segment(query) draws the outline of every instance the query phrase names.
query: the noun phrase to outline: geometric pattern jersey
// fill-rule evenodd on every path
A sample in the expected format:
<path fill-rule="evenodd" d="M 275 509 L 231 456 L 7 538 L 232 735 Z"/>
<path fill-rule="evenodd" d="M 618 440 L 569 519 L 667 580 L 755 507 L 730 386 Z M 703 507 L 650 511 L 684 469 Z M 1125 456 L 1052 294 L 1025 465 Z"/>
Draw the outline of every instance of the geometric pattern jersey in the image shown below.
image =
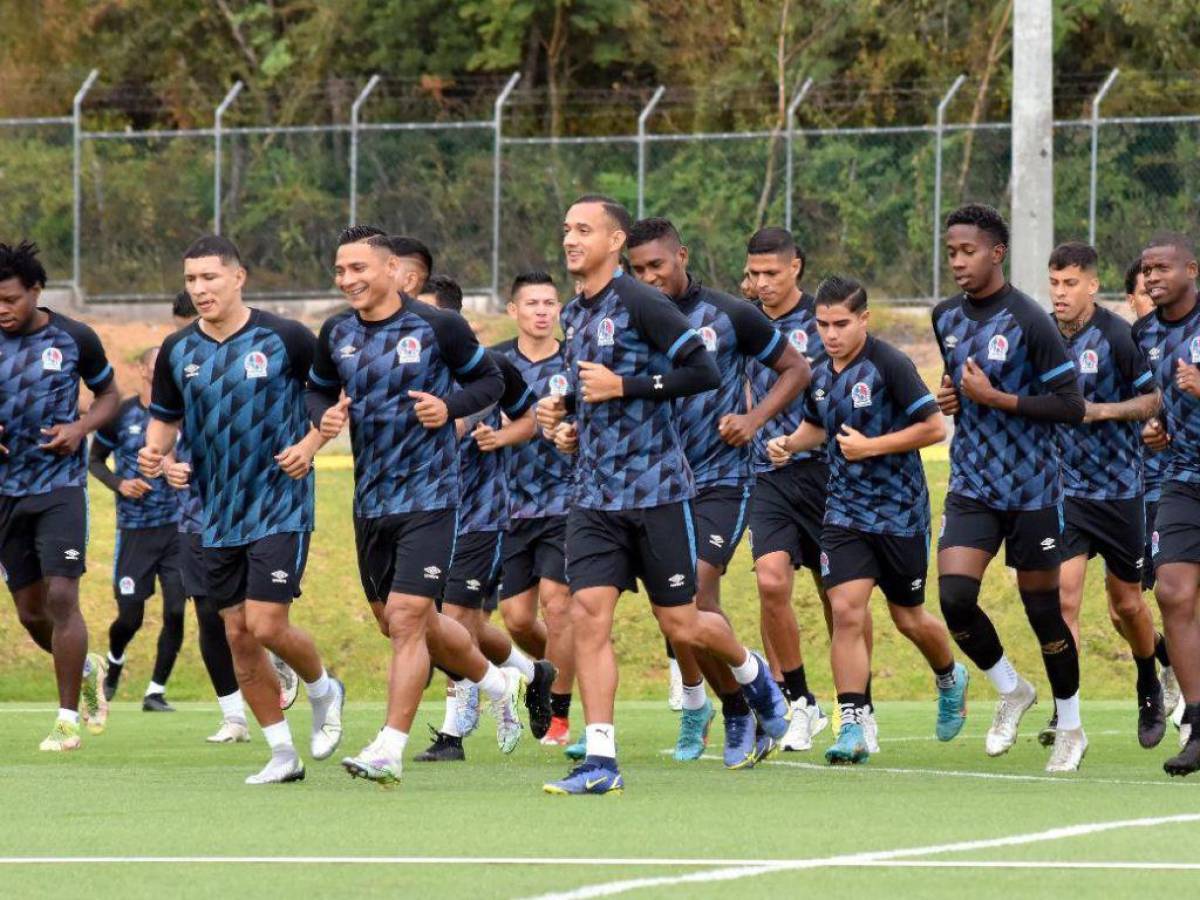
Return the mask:
<path fill-rule="evenodd" d="M 1163 393 L 1163 417 L 1171 442 L 1160 456 L 1165 458 L 1164 481 L 1200 483 L 1200 400 L 1177 387 L 1175 379 L 1177 359 L 1193 365 L 1200 365 L 1200 302 L 1196 307 L 1179 321 L 1169 322 L 1163 319 L 1158 309 L 1138 320 L 1133 327 L 1133 337 L 1152 370 L 1156 384 Z"/>
<path fill-rule="evenodd" d="M 137 453 L 145 445 L 145 434 L 150 418 L 147 408 L 142 405 L 138 396 L 134 395 L 122 402 L 114 418 L 96 432 L 93 439 L 100 450 L 99 458 L 103 462 L 111 452 L 115 457 L 114 473 L 120 480 L 141 479 L 151 486 L 151 490 L 140 498 L 132 499 L 116 494 L 117 528 L 122 529 L 142 529 L 177 523 L 181 512 L 177 492 L 166 484 L 163 478 L 148 479 L 141 475 L 137 466 Z"/>

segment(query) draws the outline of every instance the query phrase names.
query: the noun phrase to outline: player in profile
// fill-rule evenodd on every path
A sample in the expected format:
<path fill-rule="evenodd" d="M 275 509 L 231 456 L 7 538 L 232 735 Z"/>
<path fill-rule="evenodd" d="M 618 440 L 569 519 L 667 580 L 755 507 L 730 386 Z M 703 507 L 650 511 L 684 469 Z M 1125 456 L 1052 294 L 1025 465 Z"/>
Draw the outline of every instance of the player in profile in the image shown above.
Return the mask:
<path fill-rule="evenodd" d="M 701 610 L 723 614 L 720 604 L 720 581 L 741 540 L 752 481 L 750 449 L 755 434 L 798 396 L 810 379 L 808 362 L 755 306 L 705 286 L 688 272 L 688 251 L 670 220 L 652 217 L 635 223 L 626 242 L 633 271 L 640 281 L 665 293 L 682 311 L 716 362 L 722 380 L 718 389 L 675 400 L 676 426 L 697 489 L 692 505 L 697 541 L 697 606 Z M 743 768 L 756 762 L 755 724 L 740 687 L 727 665 L 682 643 L 674 648 L 682 678 L 682 709 L 675 758 L 680 761 L 699 759 L 706 745 L 709 726 L 716 714 L 703 686 L 706 679 L 721 700 L 725 731 L 724 763 L 729 768 Z M 779 376 L 757 405 L 748 408 L 745 387 L 746 366 L 751 358 Z"/>
<path fill-rule="evenodd" d="M 814 298 L 817 324 L 826 356 L 813 370 L 812 384 L 805 396 L 805 422 L 791 435 L 774 438 L 767 447 L 773 460 L 786 465 L 794 453 L 829 443 L 830 479 L 821 542 L 821 577 L 832 608 L 831 661 L 840 710 L 840 730 L 836 741 L 824 754 L 831 764 L 860 764 L 870 759 L 862 723 L 868 712 L 865 690 L 871 668 L 864 627 L 872 589 L 879 586 L 898 630 L 921 651 L 932 671 L 939 698 L 935 735 L 941 741 L 953 740 L 965 723 L 968 671 L 955 660 L 945 625 L 924 608 L 930 521 L 929 495 L 919 450 L 945 439 L 945 425 L 934 398 L 920 378 L 913 362 L 898 349 L 868 333 L 868 299 L 866 289 L 854 279 L 832 276 L 821 283 Z"/>
<path fill-rule="evenodd" d="M 39 747 L 45 751 L 68 751 L 80 749 L 79 719 L 81 711 L 92 734 L 105 729 L 108 706 L 99 683 L 105 673 L 103 656 L 88 652 L 88 632 L 79 604 L 79 580 L 85 570 L 88 529 L 84 440 L 112 417 L 121 401 L 101 341 L 89 326 L 37 305 L 47 279 L 36 245 L 24 241 L 16 245 L 0 243 L 0 572 L 13 599 L 21 625 L 39 647 L 53 657 L 59 704 L 56 722 Z M 78 406 L 80 380 L 93 394 L 92 405 L 81 415 Z"/>
<path fill-rule="evenodd" d="M 985 744 L 989 756 L 1005 754 L 1015 742 L 1021 718 L 1036 701 L 1036 690 L 1009 663 L 993 624 L 978 604 L 982 577 L 1003 543 L 1007 564 L 1017 570 L 1017 587 L 1028 619 L 1040 645 L 1055 704 L 1057 731 L 1047 770 L 1053 772 L 1077 770 L 1088 745 L 1079 713 L 1079 661 L 1075 641 L 1064 619 L 1059 598 L 1059 574 L 1062 555 L 1062 477 L 1054 425 L 1080 425 L 1086 410 L 1073 363 L 1054 324 L 1037 303 L 1007 282 L 1003 267 L 1009 243 L 1008 225 L 992 207 L 972 203 L 951 213 L 945 221 L 945 247 L 959 292 L 936 306 L 931 319 L 946 370 L 937 397 L 943 413 L 957 417 L 950 455 L 950 479 L 938 547 L 939 594 L 944 618 L 959 647 L 987 676 L 1001 696 Z"/>
<path fill-rule="evenodd" d="M 397 261 L 394 277 L 397 289 L 401 293 L 411 297 L 417 297 L 426 291 L 425 285 L 427 280 L 433 274 L 434 260 L 431 252 L 426 244 L 415 238 L 403 235 L 390 235 L 387 239 L 390 248 Z"/>
<path fill-rule="evenodd" d="M 299 781 L 306 774 L 279 703 L 279 683 L 265 651 L 269 648 L 291 665 L 304 681 L 312 709 L 311 750 L 314 759 L 328 759 L 341 741 L 345 687 L 327 673 L 312 637 L 290 622 L 290 604 L 298 597 L 313 524 L 312 458 L 323 442 L 318 431 L 309 424 L 303 390 L 316 343 L 311 332 L 300 324 L 245 305 L 241 296 L 246 277 L 236 245 L 222 236 L 198 238 L 184 253 L 185 283 L 201 318 L 165 339 L 156 365 L 146 442 L 138 457 L 142 474 L 153 477 L 163 470 L 181 427 L 190 435 L 191 469 L 204 507 L 202 539 L 210 599 L 221 612 L 243 696 L 262 727 L 272 756 L 262 770 L 246 779 L 247 785 Z"/>

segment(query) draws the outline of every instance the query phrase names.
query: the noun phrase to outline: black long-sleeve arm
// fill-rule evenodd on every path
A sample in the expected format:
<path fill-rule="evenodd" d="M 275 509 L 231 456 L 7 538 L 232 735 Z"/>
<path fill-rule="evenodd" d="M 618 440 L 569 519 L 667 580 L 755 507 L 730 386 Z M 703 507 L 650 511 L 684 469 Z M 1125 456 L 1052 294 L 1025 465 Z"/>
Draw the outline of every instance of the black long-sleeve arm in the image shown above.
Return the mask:
<path fill-rule="evenodd" d="M 720 383 L 720 373 L 712 356 L 702 344 L 698 343 L 675 361 L 675 367 L 664 375 L 646 376 L 627 376 L 623 378 L 623 395 L 628 398 L 667 399 L 693 395 L 717 388 Z"/>
<path fill-rule="evenodd" d="M 1033 420 L 1059 424 L 1077 425 L 1082 423 L 1085 415 L 1085 401 L 1073 376 L 1070 380 L 1059 381 L 1053 386 L 1052 393 L 1033 396 L 1020 396 L 1017 401 L 1017 413 Z"/>
<path fill-rule="evenodd" d="M 90 473 L 99 481 L 111 490 L 116 493 L 122 480 L 107 466 L 106 461 L 112 451 L 100 441 L 92 439 L 89 449 L 88 467 Z"/>

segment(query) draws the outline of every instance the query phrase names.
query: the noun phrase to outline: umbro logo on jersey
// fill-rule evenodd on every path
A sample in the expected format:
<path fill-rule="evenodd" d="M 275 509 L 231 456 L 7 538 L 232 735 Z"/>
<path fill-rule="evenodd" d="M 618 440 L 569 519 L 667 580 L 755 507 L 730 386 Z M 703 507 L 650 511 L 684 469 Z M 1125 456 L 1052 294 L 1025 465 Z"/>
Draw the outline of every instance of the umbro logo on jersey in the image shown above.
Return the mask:
<path fill-rule="evenodd" d="M 808 346 L 808 334 L 802 329 L 794 329 L 788 336 L 789 341 L 794 348 L 799 352 L 803 354 L 807 352 Z"/>
<path fill-rule="evenodd" d="M 481 590 L 481 582 L 476 579 L 469 579 L 465 582 L 465 586 L 468 590 L 477 592 Z"/>
<path fill-rule="evenodd" d="M 721 548 L 725 545 L 725 541 L 724 537 L 718 534 L 710 534 L 709 541 L 714 547 Z"/>
<path fill-rule="evenodd" d="M 198 375 L 200 371 L 200 367 L 195 364 L 188 364 L 183 370 L 185 378 L 190 379 Z"/>
<path fill-rule="evenodd" d="M 1040 545 L 1044 551 L 1050 551 L 1056 548 L 1056 539 L 1048 537 L 1040 541 Z"/>
<path fill-rule="evenodd" d="M 442 571 L 438 566 L 429 566 L 424 568 L 424 576 L 428 579 L 436 580 L 441 575 Z"/>
<path fill-rule="evenodd" d="M 678 588 L 684 585 L 686 578 L 682 573 L 677 573 L 669 577 L 668 581 L 668 585 L 673 588 Z"/>
<path fill-rule="evenodd" d="M 946 349 L 954 349 L 957 345 L 959 341 L 958 337 L 954 335 L 948 335 L 943 342 Z"/>
<path fill-rule="evenodd" d="M 286 584 L 289 576 L 287 572 L 283 570 L 276 570 L 270 573 L 271 575 L 272 582 L 276 584 Z"/>
<path fill-rule="evenodd" d="M 353 345 L 347 344 L 339 348 L 339 353 L 342 358 L 347 358 L 354 355 L 358 351 Z"/>
<path fill-rule="evenodd" d="M 137 424 L 133 424 L 128 427 L 128 433 L 135 435 L 141 434 L 142 430 L 141 426 Z"/>
<path fill-rule="evenodd" d="M 1093 350 L 1089 349 L 1082 352 L 1079 358 L 1081 374 L 1094 374 L 1098 372 L 1098 354 Z"/>
<path fill-rule="evenodd" d="M 709 326 L 704 326 L 699 329 L 699 334 L 707 351 L 712 352 L 716 352 L 718 348 L 718 340 L 716 330 Z"/>
<path fill-rule="evenodd" d="M 43 371 L 49 372 L 52 371 L 56 372 L 61 371 L 63 359 L 62 352 L 54 347 L 48 347 L 43 351 L 41 359 Z"/>
<path fill-rule="evenodd" d="M 135 585 L 134 580 L 130 577 L 127 576 L 120 579 L 118 587 L 121 595 L 125 596 L 132 595 L 134 592 Z"/>
<path fill-rule="evenodd" d="M 826 396 L 826 392 L 822 389 L 817 389 L 813 395 L 815 401 L 820 402 L 824 400 Z"/>
<path fill-rule="evenodd" d="M 1147 356 L 1151 360 L 1157 360 L 1161 358 L 1162 349 L 1156 346 L 1149 349 Z"/>
<path fill-rule="evenodd" d="M 421 355 L 421 344 L 419 339 L 410 335 L 400 339 L 396 347 L 397 357 L 400 364 L 416 363 L 420 361 Z"/>
<path fill-rule="evenodd" d="M 78 561 L 82 555 L 79 550 L 72 548 L 64 551 L 65 558 L 70 561 Z"/>
<path fill-rule="evenodd" d="M 851 392 L 852 401 L 854 408 L 864 408 L 872 405 L 872 396 L 870 386 L 865 382 L 858 382 L 853 385 Z"/>
<path fill-rule="evenodd" d="M 988 345 L 988 354 L 987 359 L 995 361 L 1006 361 L 1009 348 L 1009 340 L 1002 335 L 997 334 L 990 339 Z"/>
<path fill-rule="evenodd" d="M 598 346 L 613 346 L 615 339 L 615 325 L 612 319 L 607 317 L 601 320 L 597 328 L 597 342 Z"/>
<path fill-rule="evenodd" d="M 267 376 L 268 362 L 266 355 L 260 351 L 252 351 L 245 356 L 244 365 L 246 376 L 249 379 L 263 378 Z"/>

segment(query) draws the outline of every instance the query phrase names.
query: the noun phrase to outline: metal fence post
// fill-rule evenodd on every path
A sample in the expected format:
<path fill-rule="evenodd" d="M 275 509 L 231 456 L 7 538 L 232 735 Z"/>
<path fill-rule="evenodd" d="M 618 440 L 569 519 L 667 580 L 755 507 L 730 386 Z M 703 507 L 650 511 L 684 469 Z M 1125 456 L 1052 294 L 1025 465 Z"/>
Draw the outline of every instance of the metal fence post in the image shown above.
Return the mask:
<path fill-rule="evenodd" d="M 646 105 L 639 114 L 637 121 L 637 214 L 638 220 L 645 217 L 645 182 L 646 160 L 647 122 L 665 92 L 665 86 L 659 85 Z"/>
<path fill-rule="evenodd" d="M 785 171 L 785 192 L 786 196 L 785 219 L 785 229 L 791 232 L 793 217 L 793 187 L 795 114 L 798 108 L 814 85 L 811 77 L 805 80 L 787 107 L 787 120 Z"/>
<path fill-rule="evenodd" d="M 230 89 L 216 109 L 214 117 L 214 176 L 213 199 L 214 214 L 213 218 L 214 226 L 214 234 L 220 235 L 221 231 L 221 179 L 222 157 L 222 126 L 224 113 L 236 98 L 243 88 L 243 83 L 239 80 Z"/>
<path fill-rule="evenodd" d="M 503 107 L 520 79 L 520 73 L 513 73 L 508 80 L 495 102 L 493 123 L 494 135 L 493 168 L 493 217 L 492 228 L 493 232 L 492 253 L 491 290 L 494 303 L 499 304 L 500 233 L 501 213 L 501 168 L 502 146 L 502 127 Z"/>
<path fill-rule="evenodd" d="M 935 172 L 931 255 L 932 259 L 932 299 L 936 300 L 940 295 L 941 256 L 939 250 L 941 230 L 941 208 L 943 157 L 943 134 L 945 110 L 952 99 L 966 79 L 966 75 L 960 74 L 938 104 L 936 111 L 935 142 Z"/>
<path fill-rule="evenodd" d="M 82 300 L 81 275 L 81 227 L 82 211 L 81 178 L 82 105 L 86 95 L 100 74 L 98 69 L 93 69 L 74 96 L 73 103 L 73 224 L 72 251 L 72 284 L 77 300 Z"/>
<path fill-rule="evenodd" d="M 357 225 L 359 124 L 361 108 L 380 80 L 380 75 L 373 74 L 354 102 L 351 109 L 350 148 L 350 169 L 349 178 L 350 182 L 349 225 Z"/>
<path fill-rule="evenodd" d="M 1109 74 L 1092 101 L 1091 112 L 1091 143 L 1088 242 L 1094 248 L 1096 241 L 1097 170 L 1098 166 L 1098 141 L 1100 118 L 1099 120 L 1100 105 L 1118 76 L 1119 68 L 1114 68 Z"/>

